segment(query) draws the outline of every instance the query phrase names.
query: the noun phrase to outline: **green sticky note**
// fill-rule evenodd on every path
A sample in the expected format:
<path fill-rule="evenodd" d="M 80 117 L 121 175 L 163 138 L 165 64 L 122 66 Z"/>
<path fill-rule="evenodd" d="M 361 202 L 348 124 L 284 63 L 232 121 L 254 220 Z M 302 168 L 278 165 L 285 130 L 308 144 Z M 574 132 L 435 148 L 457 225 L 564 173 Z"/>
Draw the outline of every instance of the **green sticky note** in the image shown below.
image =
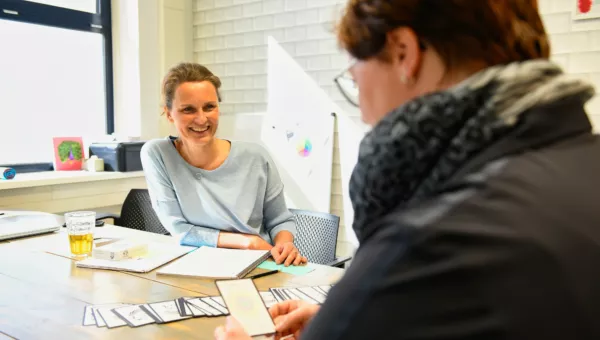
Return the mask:
<path fill-rule="evenodd" d="M 314 270 L 314 268 L 308 264 L 301 266 L 295 266 L 291 265 L 287 267 L 282 264 L 279 265 L 272 261 L 265 261 L 257 267 L 268 270 L 278 270 L 282 272 L 294 275 L 303 275 L 308 273 Z"/>

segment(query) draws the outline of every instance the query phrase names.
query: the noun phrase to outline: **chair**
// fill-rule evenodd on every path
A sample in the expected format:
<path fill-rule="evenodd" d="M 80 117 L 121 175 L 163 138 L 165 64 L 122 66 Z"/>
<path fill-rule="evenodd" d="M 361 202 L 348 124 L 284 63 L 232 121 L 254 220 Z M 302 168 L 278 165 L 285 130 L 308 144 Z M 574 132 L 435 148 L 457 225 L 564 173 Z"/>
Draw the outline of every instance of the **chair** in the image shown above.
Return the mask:
<path fill-rule="evenodd" d="M 290 209 L 295 218 L 297 229 L 297 236 L 294 242 L 296 246 L 302 255 L 307 257 L 308 261 L 314 263 L 337 267 L 344 268 L 346 262 L 353 257 L 336 258 L 336 250 L 340 217 L 331 214 L 294 209 Z"/>
<path fill-rule="evenodd" d="M 148 190 L 144 189 L 132 189 L 127 196 L 122 207 L 120 216 L 118 215 L 106 213 L 98 213 L 96 219 L 99 220 L 110 218 L 114 218 L 114 224 L 119 226 L 165 235 L 171 235 L 162 225 L 152 206 L 149 195 Z"/>

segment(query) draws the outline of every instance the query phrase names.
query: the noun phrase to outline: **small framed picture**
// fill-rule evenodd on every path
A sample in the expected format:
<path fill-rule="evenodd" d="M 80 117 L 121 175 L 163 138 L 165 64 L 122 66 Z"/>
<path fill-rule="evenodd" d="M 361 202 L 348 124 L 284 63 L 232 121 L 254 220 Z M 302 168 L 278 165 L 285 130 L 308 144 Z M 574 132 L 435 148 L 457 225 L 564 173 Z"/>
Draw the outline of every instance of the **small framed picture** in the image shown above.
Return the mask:
<path fill-rule="evenodd" d="M 600 18 L 600 0 L 574 0 L 574 20 L 580 20 Z"/>
<path fill-rule="evenodd" d="M 82 170 L 83 162 L 85 157 L 85 153 L 83 147 L 83 142 L 81 137 L 53 137 L 54 155 L 54 169 L 58 171 L 73 170 Z"/>

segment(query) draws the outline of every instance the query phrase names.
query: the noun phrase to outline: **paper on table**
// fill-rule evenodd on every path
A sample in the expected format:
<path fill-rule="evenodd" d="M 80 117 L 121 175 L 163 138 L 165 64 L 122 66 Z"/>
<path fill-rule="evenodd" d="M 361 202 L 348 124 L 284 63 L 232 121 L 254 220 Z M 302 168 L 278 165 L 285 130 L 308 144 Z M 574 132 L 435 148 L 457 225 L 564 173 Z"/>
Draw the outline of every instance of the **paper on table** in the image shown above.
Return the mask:
<path fill-rule="evenodd" d="M 291 265 L 286 267 L 282 264 L 276 264 L 275 262 L 268 260 L 270 261 L 265 261 L 258 266 L 258 268 L 270 270 L 278 270 L 282 272 L 294 275 L 303 275 L 313 271 L 315 269 L 309 264 L 302 266 L 295 266 Z"/>

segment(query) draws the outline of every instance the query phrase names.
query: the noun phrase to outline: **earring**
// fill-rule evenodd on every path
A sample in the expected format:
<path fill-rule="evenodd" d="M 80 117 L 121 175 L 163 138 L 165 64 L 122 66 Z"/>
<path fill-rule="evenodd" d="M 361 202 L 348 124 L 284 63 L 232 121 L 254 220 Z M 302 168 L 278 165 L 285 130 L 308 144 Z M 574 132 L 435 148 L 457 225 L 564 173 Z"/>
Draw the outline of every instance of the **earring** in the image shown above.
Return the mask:
<path fill-rule="evenodd" d="M 413 79 L 407 76 L 407 74 L 406 70 L 403 69 L 400 74 L 400 80 L 403 84 L 407 84 L 409 85 L 413 83 Z"/>
<path fill-rule="evenodd" d="M 407 79 L 406 72 L 404 71 L 402 71 L 400 75 L 400 80 L 403 84 L 407 84 Z"/>

